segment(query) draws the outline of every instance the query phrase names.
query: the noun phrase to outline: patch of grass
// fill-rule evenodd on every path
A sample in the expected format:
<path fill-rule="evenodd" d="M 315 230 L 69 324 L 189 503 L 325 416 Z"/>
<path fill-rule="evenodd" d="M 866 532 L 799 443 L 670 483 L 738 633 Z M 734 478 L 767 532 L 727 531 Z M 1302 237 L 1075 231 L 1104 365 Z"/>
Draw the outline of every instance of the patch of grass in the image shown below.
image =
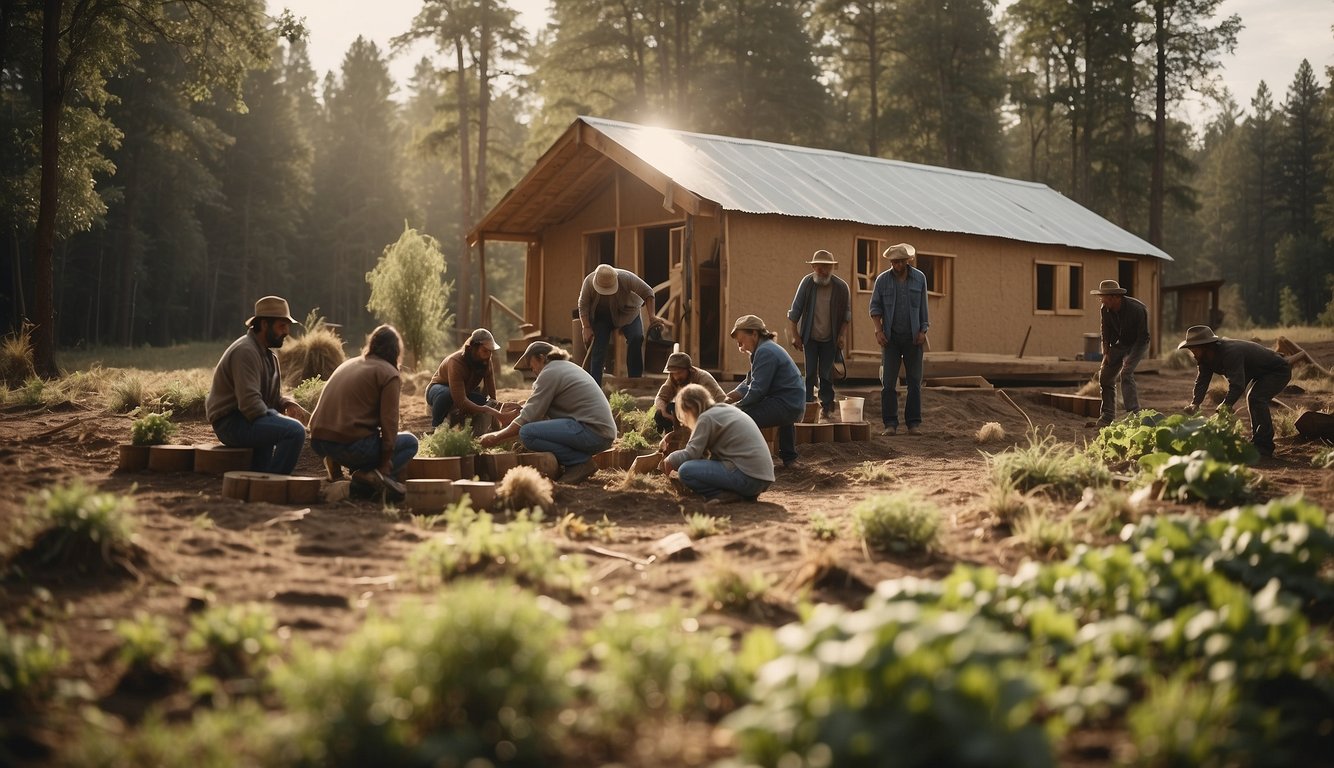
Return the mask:
<path fill-rule="evenodd" d="M 1166 678 L 1155 675 L 1148 679 L 1148 691 L 1144 700 L 1132 708 L 1126 718 L 1136 753 L 1135 764 L 1148 767 L 1228 765 L 1236 758 L 1234 725 L 1237 718 L 1237 692 L 1229 680 L 1210 681 L 1206 684 L 1191 681 L 1184 672 Z"/>
<path fill-rule="evenodd" d="M 1050 433 L 1043 435 L 1035 432 L 1029 434 L 1029 445 L 994 454 L 986 454 L 994 482 L 1007 482 L 1021 492 L 1040 490 L 1054 496 L 1080 495 L 1084 488 L 1102 486 L 1110 483 L 1110 472 L 1104 464 L 1087 453 L 1067 443 L 1060 442 Z"/>
<path fill-rule="evenodd" d="M 860 463 L 846 472 L 846 476 L 851 482 L 863 484 L 890 482 L 894 480 L 893 472 L 888 461 L 871 461 L 867 460 Z"/>
<path fill-rule="evenodd" d="M 745 573 L 721 561 L 715 561 L 709 570 L 695 579 L 695 588 L 708 609 L 733 613 L 763 616 L 768 613 L 767 600 L 772 584 L 771 579 L 755 569 Z"/>
<path fill-rule="evenodd" d="M 67 661 L 68 655 L 63 649 L 58 649 L 50 636 L 44 633 L 29 636 L 11 632 L 0 622 L 0 713 L 13 714 L 29 712 L 52 697 L 55 691 L 56 673 Z"/>
<path fill-rule="evenodd" d="M 14 400 L 18 403 L 25 406 L 37 406 L 45 404 L 47 381 L 39 377 L 33 376 L 24 381 L 23 385 L 14 392 Z"/>
<path fill-rule="evenodd" d="M 1006 432 L 1003 426 L 997 422 L 987 422 L 980 427 L 975 434 L 975 442 L 978 444 L 986 444 L 1003 441 L 1006 437 Z"/>
<path fill-rule="evenodd" d="M 1014 537 L 1023 544 L 1029 552 L 1040 559 L 1051 560 L 1062 559 L 1070 553 L 1074 543 L 1074 531 L 1068 520 L 1058 518 L 1040 509 L 1017 517 L 1012 526 Z"/>
<path fill-rule="evenodd" d="M 302 380 L 292 391 L 290 396 L 299 404 L 308 411 L 313 412 L 318 402 L 326 382 L 319 375 Z"/>
<path fill-rule="evenodd" d="M 185 638 L 185 649 L 192 651 L 204 651 L 210 658 L 210 668 L 226 677 L 250 676 L 261 670 L 264 662 L 278 649 L 279 643 L 276 634 L 276 620 L 268 606 L 256 603 L 212 607 L 191 618 L 191 627 Z"/>
<path fill-rule="evenodd" d="M 836 539 L 840 536 L 838 527 L 822 513 L 814 513 L 811 517 L 809 524 L 809 530 L 813 538 L 824 541 L 831 541 Z"/>
<path fill-rule="evenodd" d="M 942 545 L 941 513 L 938 508 L 915 491 L 906 490 L 890 494 L 873 496 L 860 502 L 851 509 L 857 532 L 867 546 L 880 550 L 896 552 L 936 552 Z"/>
<path fill-rule="evenodd" d="M 1274 433 L 1276 437 L 1288 438 L 1295 437 L 1298 433 L 1295 423 L 1298 415 L 1294 412 L 1287 409 L 1273 409 L 1273 416 L 1272 418 Z"/>
<path fill-rule="evenodd" d="M 692 540 L 696 540 L 717 535 L 730 529 L 730 517 L 717 517 L 697 512 L 685 515 L 686 531 Z"/>
<path fill-rule="evenodd" d="M 1089 530 L 1104 534 L 1113 534 L 1119 532 L 1125 525 L 1137 522 L 1142 515 L 1142 511 L 1132 495 L 1114 488 L 1107 487 L 1098 489 L 1086 488 L 1082 500 L 1072 510 L 1072 518 L 1078 520 Z"/>
<path fill-rule="evenodd" d="M 114 413 L 129 413 L 146 405 L 149 401 L 148 391 L 144 377 L 133 371 L 126 373 L 113 381 L 107 391 L 105 399 L 105 408 Z"/>
<path fill-rule="evenodd" d="M 30 378 L 35 377 L 34 358 L 31 336 L 35 326 L 25 322 L 20 329 L 5 335 L 0 341 L 0 381 L 6 389 L 16 387 Z"/>
<path fill-rule="evenodd" d="M 984 498 L 985 507 L 994 515 L 1000 524 L 1012 527 L 1019 518 L 1034 512 L 1041 506 L 1032 493 L 1024 493 L 1016 489 L 1013 482 L 1007 479 L 993 482 L 989 486 Z"/>
<path fill-rule="evenodd" d="M 585 561 L 581 557 L 561 555 L 541 530 L 542 513 L 519 511 L 509 523 L 499 524 L 489 512 L 473 510 L 466 499 L 444 510 L 445 528 L 443 534 L 417 547 L 408 558 L 409 568 L 427 583 L 447 581 L 462 575 L 481 571 L 500 572 L 529 584 L 574 592 L 581 590 L 587 577 Z"/>
<path fill-rule="evenodd" d="M 185 380 L 175 379 L 167 383 L 156 401 L 163 407 L 169 408 L 179 417 L 203 418 L 205 414 L 205 405 L 211 382 L 192 377 Z"/>
<path fill-rule="evenodd" d="M 163 616 L 150 615 L 141 611 L 136 613 L 132 620 L 122 620 L 116 623 L 115 632 L 122 643 L 118 655 L 130 674 L 165 669 L 170 662 L 175 650 L 175 644 L 170 627 Z"/>
<path fill-rule="evenodd" d="M 1172 349 L 1163 353 L 1161 357 L 1164 368 L 1171 370 L 1189 370 L 1196 369 L 1197 365 L 1193 357 L 1189 351 Z"/>
<path fill-rule="evenodd" d="M 1313 456 L 1311 462 L 1313 466 L 1320 468 L 1334 468 L 1334 446 L 1317 451 Z"/>
<path fill-rule="evenodd" d="M 99 365 L 106 368 L 131 369 L 142 371 L 176 371 L 190 369 L 202 369 L 210 372 L 227 346 L 224 342 L 206 341 L 158 347 L 144 345 L 137 347 L 117 347 L 103 346 L 59 349 L 57 353 L 57 361 L 63 371 L 87 370 Z"/>
<path fill-rule="evenodd" d="M 637 453 L 645 453 L 650 451 L 654 446 L 641 432 L 635 431 L 624 431 L 619 434 L 615 442 L 615 447 L 620 450 L 624 450 L 633 451 Z"/>
<path fill-rule="evenodd" d="M 31 544 L 14 559 L 24 565 L 47 566 L 71 566 L 84 570 L 108 566 L 126 567 L 137 556 L 134 545 L 134 524 L 130 514 L 134 508 L 133 499 L 109 493 L 98 493 L 80 480 L 67 485 L 50 488 L 29 499 L 28 512 L 22 527 L 32 535 Z"/>
<path fill-rule="evenodd" d="M 585 540 L 594 539 L 605 542 L 613 541 L 618 525 L 604 514 L 601 520 L 590 523 L 575 513 L 571 512 L 566 514 L 555 526 L 557 533 L 568 539 L 575 540 Z"/>

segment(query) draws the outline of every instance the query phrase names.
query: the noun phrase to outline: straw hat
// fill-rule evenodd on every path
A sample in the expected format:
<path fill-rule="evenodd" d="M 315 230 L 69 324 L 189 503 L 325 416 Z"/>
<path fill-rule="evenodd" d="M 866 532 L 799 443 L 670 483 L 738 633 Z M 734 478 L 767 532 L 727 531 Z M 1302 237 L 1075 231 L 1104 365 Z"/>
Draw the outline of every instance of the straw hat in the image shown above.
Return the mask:
<path fill-rule="evenodd" d="M 761 337 L 769 338 L 773 338 L 776 334 L 769 330 L 762 319 L 755 315 L 743 315 L 736 320 L 730 334 L 734 338 L 739 331 L 748 330 L 757 331 Z"/>
<path fill-rule="evenodd" d="M 490 331 L 484 328 L 479 328 L 474 330 L 468 339 L 467 344 L 473 346 L 486 346 L 495 351 L 501 348 Z"/>
<path fill-rule="evenodd" d="M 900 243 L 887 247 L 882 254 L 882 258 L 890 260 L 910 260 L 915 258 L 916 251 L 913 245 L 905 243 Z"/>
<path fill-rule="evenodd" d="M 834 265 L 838 265 L 837 261 L 829 251 L 821 249 L 814 252 L 812 258 L 806 263 L 813 265 L 821 264 Z"/>
<path fill-rule="evenodd" d="M 1122 288 L 1116 280 L 1104 280 L 1100 282 L 1098 289 L 1090 290 L 1091 295 L 1107 296 L 1110 295 L 1124 295 L 1128 293 L 1127 289 Z"/>
<path fill-rule="evenodd" d="M 618 292 L 619 286 L 619 280 L 616 267 L 606 264 L 600 264 L 594 271 L 593 286 L 596 292 L 602 295 L 612 295 Z"/>
<path fill-rule="evenodd" d="M 536 356 L 543 356 L 549 354 L 556 348 L 549 343 L 540 341 L 535 341 L 530 343 L 524 352 L 514 365 L 513 369 L 517 371 L 531 370 L 531 359 Z"/>
<path fill-rule="evenodd" d="M 276 296 L 264 296 L 255 303 L 253 316 L 244 322 L 248 327 L 258 318 L 284 319 L 291 323 L 300 323 L 291 317 L 288 302 L 283 298 Z"/>
<path fill-rule="evenodd" d="M 1187 330 L 1186 339 L 1179 343 L 1177 349 L 1182 349 L 1216 342 L 1220 340 L 1209 326 L 1201 325 L 1192 326 Z"/>

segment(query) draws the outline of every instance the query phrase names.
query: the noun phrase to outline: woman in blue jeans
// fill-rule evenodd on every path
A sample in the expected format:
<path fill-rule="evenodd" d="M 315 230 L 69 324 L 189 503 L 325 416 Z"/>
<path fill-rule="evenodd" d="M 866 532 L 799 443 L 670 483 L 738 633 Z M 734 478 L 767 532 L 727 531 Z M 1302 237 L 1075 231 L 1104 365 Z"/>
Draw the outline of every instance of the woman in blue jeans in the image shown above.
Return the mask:
<path fill-rule="evenodd" d="M 768 445 L 755 421 L 740 409 L 725 403 L 717 403 L 703 386 L 692 384 L 681 389 L 675 400 L 677 414 L 682 424 L 691 429 L 691 436 L 685 447 L 668 455 L 663 462 L 664 473 L 676 472 L 681 482 L 689 489 L 706 497 L 710 503 L 726 503 L 744 500 L 754 501 L 775 479 L 774 468 Z"/>

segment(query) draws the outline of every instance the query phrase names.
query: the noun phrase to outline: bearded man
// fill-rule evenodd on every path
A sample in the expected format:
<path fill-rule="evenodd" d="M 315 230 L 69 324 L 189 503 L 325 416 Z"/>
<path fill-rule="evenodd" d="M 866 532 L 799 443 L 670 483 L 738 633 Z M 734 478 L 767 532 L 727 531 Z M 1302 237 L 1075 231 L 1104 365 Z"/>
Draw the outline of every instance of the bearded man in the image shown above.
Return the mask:
<path fill-rule="evenodd" d="M 787 316 L 789 321 L 788 341 L 797 350 L 805 353 L 805 397 L 807 403 L 815 401 L 815 386 L 818 378 L 822 417 L 829 418 L 834 411 L 835 393 L 833 383 L 833 370 L 836 359 L 845 347 L 845 333 L 851 318 L 850 288 L 846 282 L 832 273 L 838 263 L 828 250 L 816 250 L 808 263 L 812 270 L 800 283 Z"/>

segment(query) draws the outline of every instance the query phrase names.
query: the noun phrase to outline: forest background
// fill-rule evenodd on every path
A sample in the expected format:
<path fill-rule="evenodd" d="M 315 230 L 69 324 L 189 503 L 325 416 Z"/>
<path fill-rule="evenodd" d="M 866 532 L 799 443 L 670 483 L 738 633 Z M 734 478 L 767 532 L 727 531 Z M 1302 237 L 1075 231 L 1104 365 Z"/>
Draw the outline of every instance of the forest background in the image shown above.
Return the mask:
<path fill-rule="evenodd" d="M 1303 61 L 1279 94 L 1263 81 L 1251 95 L 1219 88 L 1219 59 L 1234 47 L 1243 18 L 1219 14 L 1220 0 L 1017 0 L 1001 10 L 985 0 L 550 0 L 547 26 L 533 34 L 504 0 L 425 0 L 412 24 L 386 50 L 362 37 L 348 47 L 339 69 L 320 77 L 311 65 L 299 18 L 267 16 L 263 0 L 0 0 L 0 254 L 0 321 L 12 332 L 33 321 L 39 372 L 55 374 L 57 348 L 85 345 L 153 346 L 236 336 L 258 295 L 281 292 L 299 315 L 315 308 L 354 340 L 373 325 L 366 274 L 408 227 L 438 239 L 445 258 L 453 325 L 473 328 L 481 317 L 476 261 L 463 236 L 579 114 L 843 151 L 1040 181 L 1173 254 L 1166 284 L 1224 278 L 1227 325 L 1334 323 L 1334 75 Z M 487 248 L 487 291 L 512 307 L 521 305 L 523 248 L 492 244 Z M 422 52 L 407 83 L 394 83 L 388 61 L 395 52 Z M 1182 118 L 1184 103 L 1202 100 L 1211 107 L 1198 126 Z"/>

